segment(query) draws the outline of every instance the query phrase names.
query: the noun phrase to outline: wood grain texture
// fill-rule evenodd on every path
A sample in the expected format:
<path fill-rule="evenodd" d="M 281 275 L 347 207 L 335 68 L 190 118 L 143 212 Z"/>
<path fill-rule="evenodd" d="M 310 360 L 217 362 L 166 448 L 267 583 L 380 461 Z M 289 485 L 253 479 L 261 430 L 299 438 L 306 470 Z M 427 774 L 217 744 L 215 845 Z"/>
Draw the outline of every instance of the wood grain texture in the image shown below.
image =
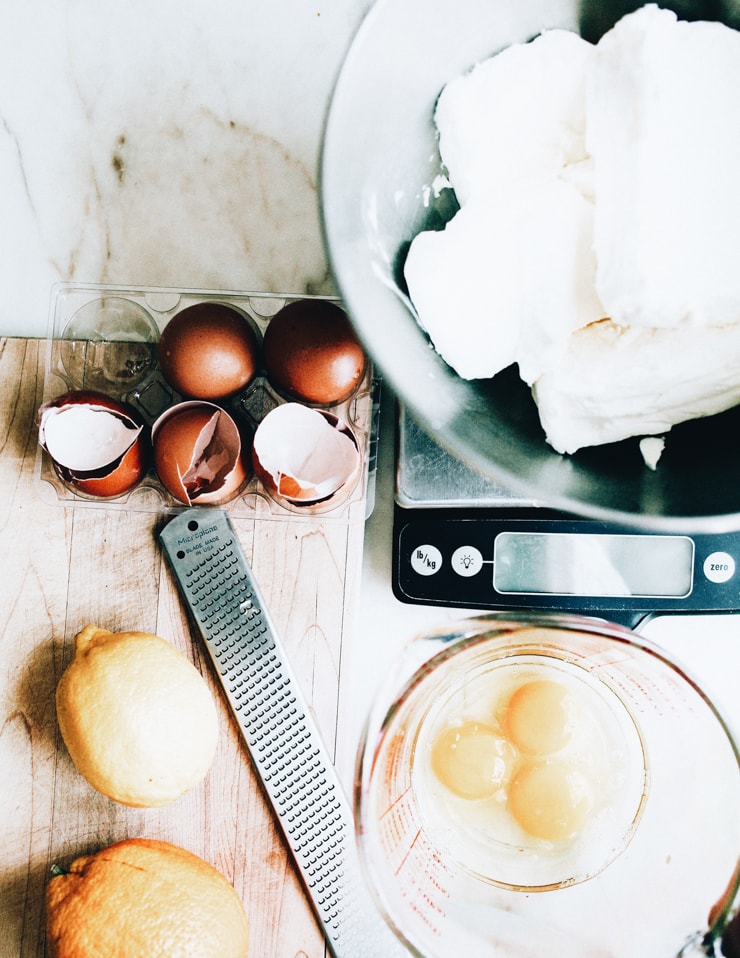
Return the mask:
<path fill-rule="evenodd" d="M 184 612 L 174 581 L 157 543 L 164 518 L 155 514 L 52 503 L 38 493 L 36 413 L 40 404 L 46 343 L 40 340 L 3 339 L 0 348 L 0 958 L 41 958 L 45 953 L 43 926 L 44 892 L 50 868 L 125 837 L 148 836 L 175 842 L 204 857 L 230 879 L 244 902 L 252 927 L 250 958 L 317 958 L 326 954 L 323 939 L 206 656 Z M 71 657 L 73 636 L 88 622 L 113 630 L 135 629 L 158 633 L 182 650 L 207 678 L 219 705 L 221 732 L 216 758 L 206 781 L 165 809 L 130 809 L 97 794 L 76 771 L 59 737 L 54 704 L 55 685 Z M 333 518 L 233 519 L 234 527 L 263 592 L 269 610 L 331 752 L 335 747 L 340 683 L 353 636 L 364 528 L 354 513 L 351 522 Z"/>

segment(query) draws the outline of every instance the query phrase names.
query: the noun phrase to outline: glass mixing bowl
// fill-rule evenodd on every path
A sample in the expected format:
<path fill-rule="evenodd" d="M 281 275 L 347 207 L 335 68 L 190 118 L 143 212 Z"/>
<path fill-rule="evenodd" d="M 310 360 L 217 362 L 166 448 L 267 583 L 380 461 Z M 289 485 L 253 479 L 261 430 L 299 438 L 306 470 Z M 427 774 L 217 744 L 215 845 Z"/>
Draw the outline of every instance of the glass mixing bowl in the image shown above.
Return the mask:
<path fill-rule="evenodd" d="M 740 528 L 740 444 L 727 438 L 738 434 L 739 410 L 673 428 L 657 470 L 652 471 L 644 465 L 636 440 L 582 450 L 571 456 L 561 456 L 546 444 L 530 392 L 511 368 L 490 380 L 464 381 L 442 361 L 417 323 L 402 280 L 402 263 L 410 241 L 421 229 L 438 227 L 453 214 L 447 189 L 435 200 L 432 185 L 440 167 L 432 115 L 437 96 L 447 82 L 513 42 L 527 41 L 547 28 L 564 27 L 594 41 L 637 3 L 556 0 L 376 0 L 359 30 L 340 72 L 327 117 L 322 153 L 320 187 L 325 241 L 336 282 L 358 332 L 380 372 L 415 418 L 451 453 L 494 480 L 527 498 L 562 510 L 649 529 L 706 532 Z M 740 22 L 740 3 L 675 3 L 679 16 L 719 18 L 736 27 Z"/>

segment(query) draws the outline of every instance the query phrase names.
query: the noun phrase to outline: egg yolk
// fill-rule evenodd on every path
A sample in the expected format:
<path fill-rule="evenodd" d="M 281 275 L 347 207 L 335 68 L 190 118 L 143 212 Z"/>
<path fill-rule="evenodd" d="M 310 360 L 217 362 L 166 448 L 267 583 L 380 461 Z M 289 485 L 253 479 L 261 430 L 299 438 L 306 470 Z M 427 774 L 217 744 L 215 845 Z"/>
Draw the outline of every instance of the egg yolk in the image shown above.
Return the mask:
<path fill-rule="evenodd" d="M 551 680 L 535 680 L 524 683 L 513 694 L 507 706 L 504 721 L 508 737 L 517 748 L 530 755 L 548 755 L 563 748 L 572 736 L 575 723 L 575 702 L 572 695 L 559 683 Z"/>
<path fill-rule="evenodd" d="M 508 795 L 508 808 L 514 818 L 527 833 L 543 840 L 556 842 L 576 837 L 583 828 L 593 805 L 593 792 L 590 783 L 584 774 L 567 762 L 550 760 L 542 763 L 534 763 L 521 769 L 512 780 Z"/>
<path fill-rule="evenodd" d="M 511 746 L 494 728 L 478 722 L 469 721 L 459 725 L 445 729 L 438 735 L 433 744 L 431 754 L 432 769 L 440 782 L 453 793 L 465 799 L 481 799 L 491 797 L 510 777 L 515 754 Z"/>

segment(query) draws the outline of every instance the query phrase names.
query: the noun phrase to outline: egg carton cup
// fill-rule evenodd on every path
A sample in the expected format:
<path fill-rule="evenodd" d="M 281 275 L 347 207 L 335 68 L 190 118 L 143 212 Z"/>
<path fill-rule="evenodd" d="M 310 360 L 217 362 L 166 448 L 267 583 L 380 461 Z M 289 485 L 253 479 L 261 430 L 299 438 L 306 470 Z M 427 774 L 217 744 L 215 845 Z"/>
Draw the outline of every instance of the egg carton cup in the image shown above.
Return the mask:
<path fill-rule="evenodd" d="M 173 316 L 187 307 L 204 302 L 224 303 L 240 311 L 254 327 L 260 342 L 270 321 L 284 306 L 293 301 L 320 300 L 343 305 L 338 298 L 290 294 L 60 283 L 52 288 L 42 402 L 48 402 L 72 390 L 94 390 L 133 406 L 149 428 L 165 410 L 186 399 L 173 389 L 162 374 L 157 361 L 157 345 L 162 331 Z M 290 520 L 320 516 L 346 521 L 363 520 L 369 515 L 367 493 L 376 454 L 380 386 L 369 361 L 362 381 L 349 399 L 337 405 L 302 404 L 334 414 L 352 429 L 362 460 L 359 477 L 350 490 L 341 490 L 329 500 L 311 505 L 295 505 L 274 496 L 253 473 L 238 493 L 220 506 L 232 517 Z M 152 465 L 139 484 L 127 493 L 114 499 L 83 495 L 60 477 L 47 453 L 39 446 L 37 450 L 36 472 L 39 493 L 44 501 L 80 508 L 90 507 L 150 513 L 174 513 L 187 507 L 165 490 Z M 249 444 L 259 423 L 277 405 L 296 401 L 278 393 L 261 368 L 249 386 L 229 400 L 219 403 L 244 430 Z"/>

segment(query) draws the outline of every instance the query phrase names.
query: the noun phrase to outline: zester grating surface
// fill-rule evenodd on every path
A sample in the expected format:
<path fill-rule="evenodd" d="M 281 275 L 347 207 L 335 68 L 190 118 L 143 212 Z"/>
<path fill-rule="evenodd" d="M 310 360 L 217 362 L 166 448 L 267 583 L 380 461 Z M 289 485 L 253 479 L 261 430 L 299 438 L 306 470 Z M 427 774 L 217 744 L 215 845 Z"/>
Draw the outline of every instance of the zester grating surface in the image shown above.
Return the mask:
<path fill-rule="evenodd" d="M 338 958 L 386 958 L 409 954 L 394 937 L 376 909 L 361 875 L 351 812 L 335 770 L 277 638 L 246 559 L 224 512 L 198 508 L 184 511 L 166 525 L 160 537 L 183 594 L 211 656 L 237 722 L 279 820 L 333 954 Z"/>

